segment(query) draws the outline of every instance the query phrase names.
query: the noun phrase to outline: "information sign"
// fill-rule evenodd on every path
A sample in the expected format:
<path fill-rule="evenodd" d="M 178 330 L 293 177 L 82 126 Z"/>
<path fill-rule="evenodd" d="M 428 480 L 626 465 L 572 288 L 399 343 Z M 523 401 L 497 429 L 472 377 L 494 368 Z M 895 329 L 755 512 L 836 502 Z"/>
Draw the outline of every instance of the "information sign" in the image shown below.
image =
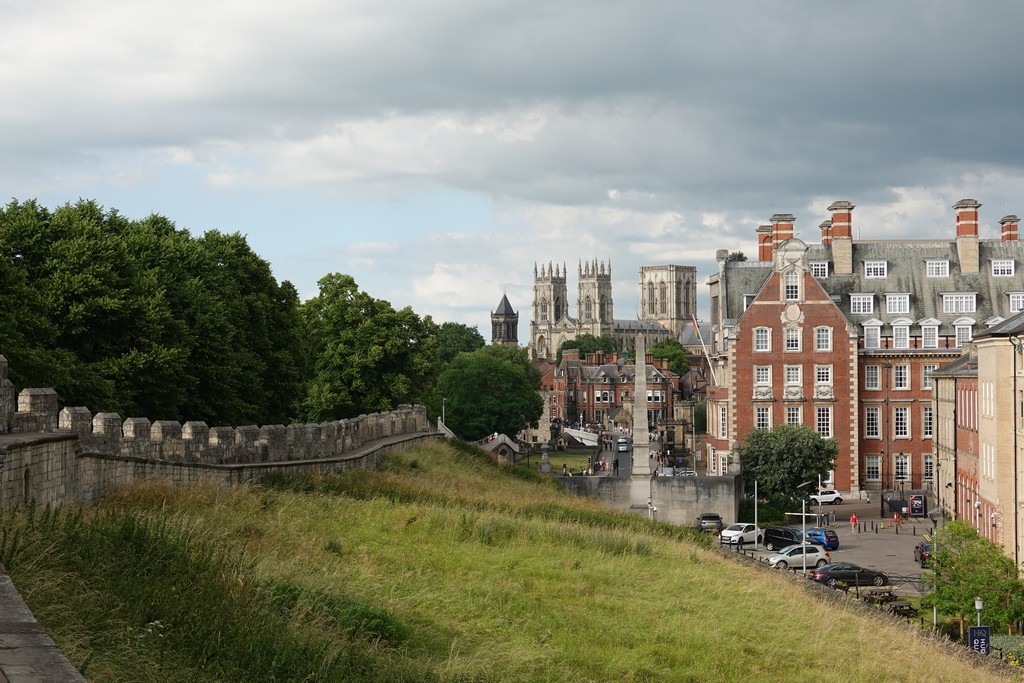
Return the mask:
<path fill-rule="evenodd" d="M 971 649 L 982 654 L 986 655 L 990 654 L 990 626 L 971 626 L 969 629 L 969 638 Z"/>

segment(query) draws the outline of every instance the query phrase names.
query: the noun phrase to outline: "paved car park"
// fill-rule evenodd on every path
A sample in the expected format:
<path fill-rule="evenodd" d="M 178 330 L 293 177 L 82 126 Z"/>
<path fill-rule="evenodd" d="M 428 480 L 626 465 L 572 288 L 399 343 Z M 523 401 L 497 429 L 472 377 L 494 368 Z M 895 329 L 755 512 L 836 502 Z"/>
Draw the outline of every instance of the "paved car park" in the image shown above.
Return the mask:
<path fill-rule="evenodd" d="M 883 571 L 889 575 L 897 593 L 905 595 L 919 595 L 919 579 L 922 569 L 914 559 L 914 548 L 933 528 L 930 520 L 908 518 L 900 526 L 892 525 L 890 519 L 879 519 L 879 504 L 860 501 L 847 501 L 838 505 L 822 506 L 823 513 L 835 512 L 836 524 L 833 528 L 839 537 L 840 544 L 838 549 L 829 551 L 832 562 L 849 562 L 871 569 Z M 855 513 L 857 517 L 858 534 L 852 530 L 849 519 Z M 771 553 L 760 548 L 755 554 L 760 557 Z M 795 523 L 787 525 L 800 529 L 799 514 Z M 807 527 L 811 527 L 813 518 L 809 518 Z M 900 581 L 905 576 L 909 581 Z"/>

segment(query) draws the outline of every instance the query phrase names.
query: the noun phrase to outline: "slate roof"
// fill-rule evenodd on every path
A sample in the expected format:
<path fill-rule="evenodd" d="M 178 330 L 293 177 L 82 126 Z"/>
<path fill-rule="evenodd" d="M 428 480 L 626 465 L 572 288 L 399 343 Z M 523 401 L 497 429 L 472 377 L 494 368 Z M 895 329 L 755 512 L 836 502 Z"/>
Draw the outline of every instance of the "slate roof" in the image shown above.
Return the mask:
<path fill-rule="evenodd" d="M 507 296 L 503 294 L 502 298 L 496 311 L 495 310 L 495 314 L 500 315 L 515 315 L 515 311 L 513 310 L 511 305 L 507 298 Z"/>

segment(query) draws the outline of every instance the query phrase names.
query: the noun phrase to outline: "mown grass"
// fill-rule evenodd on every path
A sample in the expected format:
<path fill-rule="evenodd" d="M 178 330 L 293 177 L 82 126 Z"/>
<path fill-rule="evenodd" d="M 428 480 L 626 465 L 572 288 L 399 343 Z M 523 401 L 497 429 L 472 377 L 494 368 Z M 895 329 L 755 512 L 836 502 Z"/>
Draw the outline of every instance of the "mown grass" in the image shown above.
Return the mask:
<path fill-rule="evenodd" d="M 460 444 L 437 444 L 389 457 L 377 472 L 351 471 L 323 477 L 275 477 L 262 488 L 197 488 L 181 494 L 153 485 L 121 491 L 93 509 L 54 512 L 24 508 L 0 511 L 0 557 L 34 612 L 72 661 L 94 681 L 587 681 L 904 680 L 919 677 L 937 681 L 995 680 L 994 672 L 973 668 L 959 649 L 933 643 L 910 626 L 822 601 L 785 577 L 735 563 L 707 546 L 707 538 L 685 529 L 606 509 L 593 501 L 567 496 L 557 485 L 527 469 L 498 466 L 478 450 Z"/>

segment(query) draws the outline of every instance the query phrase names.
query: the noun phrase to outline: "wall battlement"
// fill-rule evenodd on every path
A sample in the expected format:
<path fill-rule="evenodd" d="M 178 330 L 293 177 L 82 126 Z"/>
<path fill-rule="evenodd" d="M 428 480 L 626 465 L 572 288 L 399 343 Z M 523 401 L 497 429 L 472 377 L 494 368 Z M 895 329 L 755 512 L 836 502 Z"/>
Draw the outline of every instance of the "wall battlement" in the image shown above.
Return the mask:
<path fill-rule="evenodd" d="M 57 392 L 49 388 L 27 388 L 18 393 L 7 377 L 8 361 L 0 355 L 0 504 L 32 497 L 39 503 L 91 503 L 113 486 L 143 479 L 159 479 L 183 486 L 201 479 L 229 482 L 257 481 L 271 470 L 318 471 L 357 466 L 373 466 L 380 457 L 376 450 L 360 454 L 369 445 L 380 442 L 386 450 L 402 443 L 418 443 L 422 437 L 438 438 L 422 405 L 400 405 L 396 410 L 318 424 L 250 425 L 235 427 L 211 427 L 201 421 L 180 422 L 139 417 L 121 418 L 117 413 L 92 413 L 87 407 L 60 407 Z"/>

